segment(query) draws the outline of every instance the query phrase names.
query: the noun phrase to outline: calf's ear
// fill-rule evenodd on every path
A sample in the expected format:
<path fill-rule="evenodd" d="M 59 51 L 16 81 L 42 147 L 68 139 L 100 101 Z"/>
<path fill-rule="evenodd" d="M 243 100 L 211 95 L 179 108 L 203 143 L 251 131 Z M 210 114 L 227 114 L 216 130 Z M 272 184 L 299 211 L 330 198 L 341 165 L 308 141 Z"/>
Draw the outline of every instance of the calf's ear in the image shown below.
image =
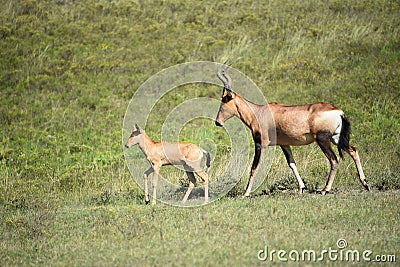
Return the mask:
<path fill-rule="evenodd" d="M 136 130 L 140 131 L 138 132 L 141 133 L 142 131 L 138 125 L 136 123 L 135 126 Z"/>

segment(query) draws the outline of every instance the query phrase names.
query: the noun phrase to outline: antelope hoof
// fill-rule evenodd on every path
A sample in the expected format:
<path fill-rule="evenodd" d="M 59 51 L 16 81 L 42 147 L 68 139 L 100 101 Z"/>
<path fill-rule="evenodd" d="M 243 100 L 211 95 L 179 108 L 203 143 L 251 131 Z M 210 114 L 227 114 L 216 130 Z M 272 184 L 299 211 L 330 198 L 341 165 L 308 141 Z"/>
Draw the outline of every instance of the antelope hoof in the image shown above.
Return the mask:
<path fill-rule="evenodd" d="M 370 191 L 371 189 L 371 188 L 370 184 L 366 183 L 364 186 L 367 191 Z"/>
<path fill-rule="evenodd" d="M 327 195 L 325 194 L 329 193 L 329 191 L 323 190 L 321 192 L 322 195 Z"/>
<path fill-rule="evenodd" d="M 298 190 L 298 194 L 302 195 L 304 193 L 304 189 L 306 188 L 299 188 Z"/>

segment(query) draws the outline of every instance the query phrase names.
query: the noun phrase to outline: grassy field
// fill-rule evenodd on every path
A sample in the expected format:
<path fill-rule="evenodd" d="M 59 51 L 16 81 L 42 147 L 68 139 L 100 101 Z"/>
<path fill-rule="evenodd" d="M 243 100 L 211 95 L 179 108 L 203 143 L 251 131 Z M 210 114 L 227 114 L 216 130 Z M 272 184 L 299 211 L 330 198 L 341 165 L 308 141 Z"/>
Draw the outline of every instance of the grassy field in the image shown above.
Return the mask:
<path fill-rule="evenodd" d="M 347 250 L 372 250 L 371 259 L 378 255 L 394 255 L 399 262 L 400 135 L 400 3 L 396 1 L 335 1 L 272 1 L 257 3 L 250 1 L 144 1 L 0 0 L 0 257 L 4 266 L 50 265 L 61 266 L 198 266 L 267 265 L 270 261 L 260 262 L 256 255 L 267 246 L 270 250 L 325 250 L 337 248 L 336 242 L 343 237 L 348 243 Z M 242 181 L 225 197 L 208 205 L 196 208 L 181 208 L 160 204 L 155 207 L 146 206 L 140 189 L 131 176 L 125 163 L 121 137 L 125 111 L 136 90 L 150 77 L 165 68 L 181 63 L 195 61 L 221 62 L 227 58 L 234 62 L 234 67 L 249 76 L 261 89 L 267 100 L 291 104 L 327 101 L 343 109 L 353 126 L 352 143 L 358 147 L 366 176 L 374 189 L 365 193 L 357 179 L 355 166 L 348 156 L 341 162 L 331 195 L 323 196 L 316 193 L 326 182 L 329 164 L 316 145 L 292 148 L 299 171 L 308 186 L 304 196 L 295 195 L 296 181 L 278 148 L 267 178 L 250 199 L 241 199 L 248 176 L 240 177 Z M 209 120 L 193 121 L 182 130 L 180 138 L 200 144 L 207 137 L 226 150 L 219 150 L 211 168 L 212 179 L 216 179 L 229 149 L 226 133 Z M 213 85 L 194 84 L 177 88 L 158 103 L 161 113 L 167 114 L 185 100 L 199 97 L 220 98 L 221 88 Z M 150 114 L 152 124 L 149 133 L 159 139 L 164 117 Z M 167 169 L 165 173 L 175 179 L 180 173 Z M 319 264 L 314 261 L 304 261 L 302 265 Z M 275 253 L 274 264 L 281 264 Z M 136 147 L 133 155 L 141 156 Z M 340 263 L 326 259 L 332 265 Z M 147 164 L 137 167 L 146 170 Z"/>
<path fill-rule="evenodd" d="M 263 264 L 258 259 L 258 252 L 268 246 L 270 250 L 315 250 L 318 256 L 323 249 L 338 249 L 335 242 L 342 237 L 348 242 L 348 249 L 361 251 L 368 250 L 373 251 L 372 260 L 377 255 L 396 255 L 398 261 L 398 211 L 392 207 L 397 205 L 400 198 L 398 191 L 365 193 L 356 191 L 326 196 L 308 194 L 302 197 L 290 193 L 271 196 L 259 196 L 245 200 L 238 198 L 225 198 L 206 206 L 198 208 L 175 208 L 164 204 L 155 207 L 140 205 L 134 201 L 119 198 L 108 205 L 93 205 L 81 204 L 56 206 L 53 202 L 31 209 L 7 208 L 8 214 L 3 223 L 2 260 L 7 265 L 50 265 L 121 266 L 224 266 L 228 265 L 245 266 Z M 304 260 L 301 265 L 319 262 Z M 280 261 L 275 256 L 273 263 L 280 265 Z M 326 255 L 324 263 L 329 259 Z"/>

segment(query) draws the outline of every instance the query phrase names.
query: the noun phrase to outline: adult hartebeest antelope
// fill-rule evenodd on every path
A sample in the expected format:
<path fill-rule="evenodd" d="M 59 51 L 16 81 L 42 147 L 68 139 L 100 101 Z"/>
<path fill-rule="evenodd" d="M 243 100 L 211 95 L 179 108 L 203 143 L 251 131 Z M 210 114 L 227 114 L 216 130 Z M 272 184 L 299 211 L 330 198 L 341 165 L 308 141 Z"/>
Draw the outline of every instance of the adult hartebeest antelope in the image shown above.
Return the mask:
<path fill-rule="evenodd" d="M 157 142 L 153 140 L 136 124 L 125 146 L 127 149 L 134 145 L 138 144 L 140 148 L 145 155 L 151 166 L 149 169 L 144 172 L 145 202 L 149 203 L 148 188 L 148 176 L 154 172 L 152 183 L 153 185 L 152 205 L 156 204 L 156 191 L 160 167 L 166 165 L 182 165 L 189 179 L 189 186 L 182 201 L 182 204 L 186 202 L 190 194 L 196 183 L 194 172 L 198 174 L 201 178 L 203 180 L 205 193 L 205 203 L 208 203 L 208 175 L 201 167 L 201 162 L 204 154 L 206 157 L 206 164 L 207 168 L 210 167 L 210 155 L 208 152 L 194 144 L 185 142 Z"/>
<path fill-rule="evenodd" d="M 257 105 L 243 98 L 232 90 L 232 80 L 226 72 L 226 66 L 222 63 L 217 72 L 218 78 L 222 81 L 224 86 L 221 103 L 215 122 L 217 126 L 223 126 L 224 122 L 234 116 L 238 117 L 247 126 L 251 129 L 255 145 L 255 154 L 251 169 L 250 176 L 244 196 L 249 196 L 262 152 L 265 147 L 278 145 L 282 148 L 288 164 L 298 181 L 298 192 L 303 193 L 305 186 L 303 181 L 298 172 L 292 153 L 290 146 L 296 146 L 307 145 L 316 141 L 319 146 L 329 160 L 331 168 L 327 182 L 324 188 L 321 192 L 323 194 L 331 190 L 333 181 L 337 171 L 338 165 L 338 160 L 331 146 L 331 142 L 338 146 L 339 155 L 343 158 L 342 150 L 346 151 L 354 160 L 358 173 L 359 178 L 363 186 L 370 191 L 370 186 L 366 181 L 361 165 L 359 156 L 356 148 L 349 143 L 351 130 L 350 123 L 345 116 L 343 111 L 329 103 L 323 102 L 311 104 L 288 106 L 283 105 L 275 102 L 264 105 Z M 277 133 L 274 138 L 272 133 Z"/>

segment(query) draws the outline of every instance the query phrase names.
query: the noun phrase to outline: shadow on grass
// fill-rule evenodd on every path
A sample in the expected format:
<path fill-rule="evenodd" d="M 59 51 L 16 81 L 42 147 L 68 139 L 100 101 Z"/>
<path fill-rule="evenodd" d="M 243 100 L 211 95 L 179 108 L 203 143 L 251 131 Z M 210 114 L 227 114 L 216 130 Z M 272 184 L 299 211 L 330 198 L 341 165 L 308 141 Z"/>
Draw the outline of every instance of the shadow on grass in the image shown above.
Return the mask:
<path fill-rule="evenodd" d="M 118 202 L 132 201 L 140 205 L 146 204 L 144 198 L 144 192 L 138 189 L 136 190 L 118 190 L 114 191 L 110 190 L 105 190 L 92 196 L 89 203 L 93 205 L 105 205 L 114 204 Z M 275 182 L 268 188 L 255 193 L 251 194 L 250 199 L 266 196 L 275 196 L 281 194 L 297 194 L 297 184 L 294 178 L 288 176 Z M 371 178 L 372 192 L 400 191 L 400 174 L 393 172 L 386 172 L 372 180 Z M 229 191 L 224 197 L 234 199 L 242 198 L 245 191 L 245 184 L 240 182 Z M 188 201 L 204 200 L 204 186 L 195 186 L 189 196 Z M 304 194 L 320 194 L 323 187 L 320 183 L 316 182 L 312 184 L 305 182 L 305 189 Z M 169 197 L 174 201 L 178 203 L 181 201 L 187 189 L 184 185 L 169 193 Z M 25 199 L 15 199 L 8 205 L 18 208 L 22 208 L 26 206 Z M 354 191 L 350 186 L 349 188 L 333 188 L 328 194 L 339 194 Z M 210 199 L 220 198 L 217 194 L 210 190 L 209 195 Z M 356 188 L 357 190 L 364 191 L 363 190 L 360 184 L 360 188 Z"/>

